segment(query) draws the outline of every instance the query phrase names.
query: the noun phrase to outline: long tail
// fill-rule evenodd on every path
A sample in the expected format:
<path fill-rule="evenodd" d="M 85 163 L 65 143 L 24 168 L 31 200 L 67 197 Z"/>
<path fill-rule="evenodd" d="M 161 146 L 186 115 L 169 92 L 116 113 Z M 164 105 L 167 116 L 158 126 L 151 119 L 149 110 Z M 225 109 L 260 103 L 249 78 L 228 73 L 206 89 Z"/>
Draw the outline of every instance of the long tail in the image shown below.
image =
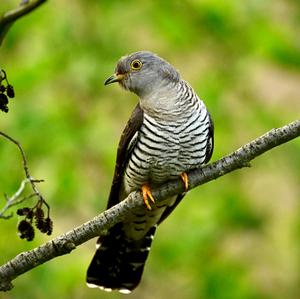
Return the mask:
<path fill-rule="evenodd" d="M 87 272 L 87 283 L 89 287 L 98 287 L 101 289 L 108 291 L 117 290 L 122 293 L 130 293 L 139 283 L 141 279 L 145 263 L 148 256 L 153 237 L 157 226 L 152 227 L 147 233 L 143 239 L 136 241 L 126 239 L 122 230 L 122 224 L 120 223 L 112 228 L 107 235 L 98 239 L 97 244 L 97 250 L 92 260 Z"/>

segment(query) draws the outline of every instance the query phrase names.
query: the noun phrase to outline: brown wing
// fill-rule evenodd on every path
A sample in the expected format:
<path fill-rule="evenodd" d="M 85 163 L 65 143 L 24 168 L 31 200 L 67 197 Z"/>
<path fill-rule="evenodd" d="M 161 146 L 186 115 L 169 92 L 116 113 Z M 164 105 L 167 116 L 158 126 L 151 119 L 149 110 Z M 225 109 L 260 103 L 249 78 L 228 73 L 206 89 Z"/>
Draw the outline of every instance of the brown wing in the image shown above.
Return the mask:
<path fill-rule="evenodd" d="M 206 157 L 204 162 L 205 164 L 208 163 L 212 156 L 214 147 L 214 124 L 210 114 L 208 112 L 209 120 L 209 126 L 208 137 L 208 141 L 206 151 Z"/>
<path fill-rule="evenodd" d="M 119 142 L 117 153 L 116 163 L 113 180 L 108 201 L 107 208 L 108 209 L 113 206 L 119 203 L 119 195 L 122 183 L 123 176 L 128 159 L 128 154 L 133 145 L 134 140 L 133 139 L 135 135 L 139 130 L 142 124 L 143 120 L 143 111 L 138 103 L 133 111 L 129 120 L 126 125 L 125 129 L 124 129 Z"/>

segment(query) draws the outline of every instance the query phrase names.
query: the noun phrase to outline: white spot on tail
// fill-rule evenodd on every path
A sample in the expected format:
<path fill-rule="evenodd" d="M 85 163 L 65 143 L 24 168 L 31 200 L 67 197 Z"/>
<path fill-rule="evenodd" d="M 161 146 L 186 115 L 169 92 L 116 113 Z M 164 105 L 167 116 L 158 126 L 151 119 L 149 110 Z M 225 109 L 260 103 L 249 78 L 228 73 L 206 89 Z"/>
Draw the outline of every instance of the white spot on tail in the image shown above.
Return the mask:
<path fill-rule="evenodd" d="M 87 283 L 87 286 L 91 288 L 99 288 L 99 289 L 107 292 L 111 292 L 113 290 L 110 288 L 104 288 L 106 287 L 96 285 L 91 283 Z"/>
<path fill-rule="evenodd" d="M 90 288 L 98 288 L 98 286 L 94 284 L 88 283 L 87 282 L 87 286 Z"/>
<path fill-rule="evenodd" d="M 118 291 L 123 294 L 129 294 L 132 292 L 130 290 L 123 288 L 124 289 L 119 289 Z"/>

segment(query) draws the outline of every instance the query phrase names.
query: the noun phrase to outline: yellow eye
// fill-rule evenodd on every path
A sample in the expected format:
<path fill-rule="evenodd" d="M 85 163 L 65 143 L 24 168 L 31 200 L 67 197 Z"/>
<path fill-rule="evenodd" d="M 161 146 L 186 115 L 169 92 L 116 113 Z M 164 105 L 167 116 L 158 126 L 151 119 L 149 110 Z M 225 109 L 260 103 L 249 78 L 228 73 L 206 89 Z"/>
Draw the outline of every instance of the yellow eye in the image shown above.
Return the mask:
<path fill-rule="evenodd" d="M 140 60 L 136 59 L 132 61 L 130 67 L 131 65 L 131 69 L 135 71 L 139 70 L 139 68 L 140 70 L 142 66 L 142 62 Z"/>

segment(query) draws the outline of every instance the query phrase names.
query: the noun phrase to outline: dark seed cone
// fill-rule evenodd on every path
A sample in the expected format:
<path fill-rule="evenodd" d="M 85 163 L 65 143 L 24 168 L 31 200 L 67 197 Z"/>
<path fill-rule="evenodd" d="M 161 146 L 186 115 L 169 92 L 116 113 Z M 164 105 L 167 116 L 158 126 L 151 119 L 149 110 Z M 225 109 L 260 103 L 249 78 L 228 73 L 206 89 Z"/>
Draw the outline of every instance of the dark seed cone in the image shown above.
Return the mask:
<path fill-rule="evenodd" d="M 43 220 L 38 220 L 40 221 L 36 221 L 35 225 L 37 226 L 35 227 L 43 233 L 47 232 L 46 231 L 44 227 L 45 225 Z"/>
<path fill-rule="evenodd" d="M 9 98 L 13 98 L 15 97 L 15 93 L 12 85 L 9 84 L 6 88 L 6 93 Z"/>
<path fill-rule="evenodd" d="M 31 225 L 31 228 L 27 231 L 26 236 L 27 241 L 31 241 L 33 240 L 35 235 L 34 229 Z"/>
<path fill-rule="evenodd" d="M 38 229 L 42 232 L 44 232 L 45 221 L 44 220 L 44 212 L 41 207 L 37 208 L 34 214 L 35 220 L 35 224 Z"/>
<path fill-rule="evenodd" d="M 34 213 L 32 209 L 31 208 L 28 212 L 27 216 L 25 217 L 28 219 L 32 220 L 34 215 Z"/>
<path fill-rule="evenodd" d="M 30 209 L 31 208 L 26 207 L 18 209 L 16 213 L 18 214 L 16 215 L 22 216 L 27 215 L 29 213 Z"/>
<path fill-rule="evenodd" d="M 8 98 L 7 97 L 4 93 L 0 93 L 0 105 L 7 105 L 8 103 Z"/>
<path fill-rule="evenodd" d="M 27 232 L 26 237 L 27 241 L 32 241 L 34 239 L 35 231 L 34 233 L 34 229 L 31 225 L 31 227 Z"/>
<path fill-rule="evenodd" d="M 6 113 L 10 110 L 8 108 L 7 106 L 8 102 L 8 98 L 7 97 L 4 93 L 0 93 L 0 110 L 1 110 Z"/>
<path fill-rule="evenodd" d="M 47 235 L 51 235 L 53 230 L 53 222 L 48 216 L 45 221 L 45 225 L 47 229 Z"/>
<path fill-rule="evenodd" d="M 38 220 L 44 220 L 44 212 L 42 208 L 38 207 L 39 208 L 36 208 L 35 214 L 35 218 Z"/>
<path fill-rule="evenodd" d="M 30 223 L 25 220 L 24 220 L 20 221 L 20 222 L 18 226 L 18 231 L 21 233 L 23 233 L 27 231 L 28 227 L 32 226 L 31 225 Z"/>
<path fill-rule="evenodd" d="M 21 239 L 25 239 L 24 238 L 28 241 L 32 241 L 34 237 L 34 229 L 29 221 L 23 220 L 19 223 L 18 227 L 19 235 Z"/>

